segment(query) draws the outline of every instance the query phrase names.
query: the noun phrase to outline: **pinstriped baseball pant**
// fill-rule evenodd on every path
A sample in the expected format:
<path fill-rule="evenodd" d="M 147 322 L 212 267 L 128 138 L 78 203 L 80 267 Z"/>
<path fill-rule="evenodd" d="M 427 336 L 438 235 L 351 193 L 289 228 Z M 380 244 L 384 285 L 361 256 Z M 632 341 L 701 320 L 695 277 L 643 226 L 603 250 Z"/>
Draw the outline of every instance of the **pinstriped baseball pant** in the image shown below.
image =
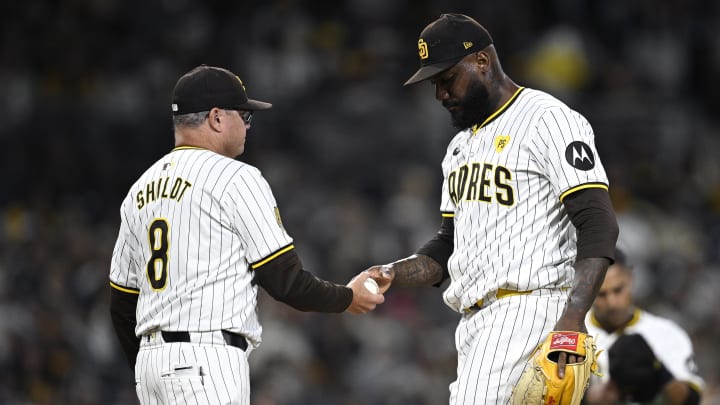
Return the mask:
<path fill-rule="evenodd" d="M 225 345 L 220 332 L 207 332 L 207 334 L 218 334 L 207 340 L 215 343 L 190 343 L 180 342 L 168 343 L 163 341 L 159 333 L 154 333 L 141 339 L 141 345 L 137 358 L 135 369 L 136 391 L 141 404 L 146 405 L 189 404 L 207 405 L 205 404 L 250 405 L 250 390 L 249 369 L 246 352 L 236 347 Z"/>
<path fill-rule="evenodd" d="M 508 404 L 513 386 L 518 380 L 531 353 L 553 327 L 563 311 L 568 292 L 560 290 L 538 290 L 528 295 L 521 295 L 489 300 L 482 309 L 472 311 L 463 315 L 455 332 L 455 339 L 458 356 L 457 378 L 450 386 L 450 405 Z"/>

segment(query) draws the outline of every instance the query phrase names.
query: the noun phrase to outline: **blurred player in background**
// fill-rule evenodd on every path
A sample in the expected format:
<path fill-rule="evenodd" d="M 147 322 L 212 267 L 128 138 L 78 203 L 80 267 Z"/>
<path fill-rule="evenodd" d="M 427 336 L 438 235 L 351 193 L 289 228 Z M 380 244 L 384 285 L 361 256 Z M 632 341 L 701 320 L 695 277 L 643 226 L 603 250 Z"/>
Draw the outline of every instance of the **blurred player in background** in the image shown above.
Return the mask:
<path fill-rule="evenodd" d="M 614 253 L 618 227 L 608 192 L 608 180 L 595 147 L 593 129 L 584 117 L 547 93 L 517 85 L 504 73 L 490 34 L 476 20 L 461 14 L 443 14 L 421 32 L 418 47 L 421 67 L 405 84 L 429 81 L 435 89 L 435 98 L 447 109 L 458 132 L 449 145 L 442 163 L 441 228 L 435 237 L 413 255 L 393 263 L 368 269 L 385 292 L 391 281 L 399 285 L 438 286 L 449 278 L 443 297 L 446 304 L 461 315 L 454 337 L 458 354 L 457 378 L 450 386 L 450 404 L 505 404 L 532 351 L 553 331 L 585 332 L 584 320 Z M 563 351 L 559 356 L 558 374 L 563 377 L 566 364 L 582 360 Z"/>
<path fill-rule="evenodd" d="M 383 302 L 383 295 L 370 293 L 363 285 L 368 274 L 357 276 L 346 286 L 329 283 L 304 270 L 291 238 L 283 227 L 271 188 L 258 169 L 235 159 L 243 152 L 253 112 L 270 108 L 272 104 L 248 99 L 243 82 L 227 69 L 202 65 L 182 76 L 174 87 L 172 108 L 175 133 L 175 148 L 152 165 L 132 186 L 121 206 L 121 226 L 112 259 L 110 273 L 112 321 L 129 364 L 134 368 L 137 394 L 142 404 L 250 404 L 248 353 L 260 344 L 262 329 L 258 319 L 257 298 L 259 284 L 273 297 L 301 311 L 365 313 Z"/>
<path fill-rule="evenodd" d="M 609 267 L 602 285 L 586 321 L 589 333 L 594 336 L 599 349 L 606 349 L 598 358 L 603 377 L 593 376 L 584 401 L 589 404 L 611 404 L 624 402 L 645 403 L 698 404 L 704 383 L 697 372 L 691 340 L 685 331 L 673 321 L 649 313 L 635 306 L 633 300 L 633 274 L 624 252 L 616 248 L 614 264 Z"/>

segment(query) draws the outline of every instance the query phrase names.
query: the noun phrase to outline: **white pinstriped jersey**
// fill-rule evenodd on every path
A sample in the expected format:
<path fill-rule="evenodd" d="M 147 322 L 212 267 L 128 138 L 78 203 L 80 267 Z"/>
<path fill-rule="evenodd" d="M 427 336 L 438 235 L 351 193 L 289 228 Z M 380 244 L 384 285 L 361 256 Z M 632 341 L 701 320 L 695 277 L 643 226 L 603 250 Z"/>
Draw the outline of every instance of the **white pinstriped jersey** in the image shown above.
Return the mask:
<path fill-rule="evenodd" d="M 640 334 L 646 341 L 654 353 L 670 372 L 675 379 L 690 383 L 700 390 L 704 389 L 704 381 L 697 373 L 697 366 L 695 362 L 691 339 L 685 331 L 673 321 L 663 318 L 640 309 L 636 309 L 630 322 L 622 329 L 613 333 L 609 333 L 603 329 L 595 318 L 592 310 L 586 315 L 586 324 L 589 334 L 593 336 L 598 348 L 603 350 L 598 357 L 598 363 L 602 376 L 592 376 L 591 383 L 609 380 L 609 349 L 622 334 Z"/>
<path fill-rule="evenodd" d="M 574 191 L 589 187 L 608 188 L 608 180 L 596 150 L 592 128 L 585 118 L 548 93 L 522 87 L 510 100 L 481 125 L 459 132 L 449 144 L 442 166 L 444 177 L 441 206 L 442 216 L 454 218 L 454 251 L 448 262 L 451 282 L 443 294 L 446 304 L 458 312 L 499 289 L 525 291 L 550 288 L 565 288 L 571 286 L 576 248 L 575 230 L 562 204 L 562 198 Z"/>
<path fill-rule="evenodd" d="M 111 263 L 110 280 L 114 288 L 138 294 L 136 335 L 140 336 L 156 330 L 201 332 L 224 329 L 244 335 L 255 346 L 259 345 L 262 329 L 257 316 L 257 286 L 252 284 L 251 263 L 262 263 L 280 253 L 292 249 L 292 239 L 282 227 L 272 190 L 257 168 L 202 148 L 180 147 L 173 150 L 150 167 L 131 188 L 121 206 L 121 225 Z"/>

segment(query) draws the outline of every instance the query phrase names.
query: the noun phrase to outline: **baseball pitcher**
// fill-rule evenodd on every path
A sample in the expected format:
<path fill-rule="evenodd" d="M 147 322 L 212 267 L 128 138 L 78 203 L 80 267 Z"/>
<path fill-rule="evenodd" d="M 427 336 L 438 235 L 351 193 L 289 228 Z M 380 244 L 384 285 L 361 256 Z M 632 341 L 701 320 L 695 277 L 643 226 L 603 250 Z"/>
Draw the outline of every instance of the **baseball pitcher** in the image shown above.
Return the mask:
<path fill-rule="evenodd" d="M 390 264 L 369 268 L 384 293 L 391 281 L 404 285 L 447 285 L 442 296 L 446 304 L 461 316 L 454 337 L 458 353 L 457 378 L 450 386 L 450 404 L 506 404 L 512 399 L 513 404 L 578 404 L 593 368 L 595 351 L 592 338 L 586 335 L 584 319 L 612 257 L 618 229 L 608 193 L 608 181 L 594 142 L 594 133 L 586 118 L 545 92 L 516 85 L 503 71 L 489 31 L 467 15 L 445 14 L 422 30 L 417 44 L 421 68 L 404 84 L 408 85 L 428 80 L 434 87 L 435 98 L 447 109 L 458 132 L 448 146 L 442 163 L 441 226 L 436 236 L 413 255 Z"/>

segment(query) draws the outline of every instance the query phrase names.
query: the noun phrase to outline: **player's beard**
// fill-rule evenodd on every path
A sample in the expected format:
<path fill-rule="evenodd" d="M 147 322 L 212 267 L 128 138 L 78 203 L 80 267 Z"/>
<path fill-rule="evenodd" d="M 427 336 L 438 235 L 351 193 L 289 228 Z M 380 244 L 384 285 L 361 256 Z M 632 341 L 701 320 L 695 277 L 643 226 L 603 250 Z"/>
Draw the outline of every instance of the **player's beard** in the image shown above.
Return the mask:
<path fill-rule="evenodd" d="M 468 128 L 476 124 L 480 124 L 494 112 L 493 103 L 486 85 L 479 80 L 473 77 L 468 85 L 466 89 L 466 96 L 462 99 L 455 103 L 447 103 L 445 107 L 454 105 L 460 108 L 450 111 L 453 126 L 459 129 L 463 129 Z"/>

